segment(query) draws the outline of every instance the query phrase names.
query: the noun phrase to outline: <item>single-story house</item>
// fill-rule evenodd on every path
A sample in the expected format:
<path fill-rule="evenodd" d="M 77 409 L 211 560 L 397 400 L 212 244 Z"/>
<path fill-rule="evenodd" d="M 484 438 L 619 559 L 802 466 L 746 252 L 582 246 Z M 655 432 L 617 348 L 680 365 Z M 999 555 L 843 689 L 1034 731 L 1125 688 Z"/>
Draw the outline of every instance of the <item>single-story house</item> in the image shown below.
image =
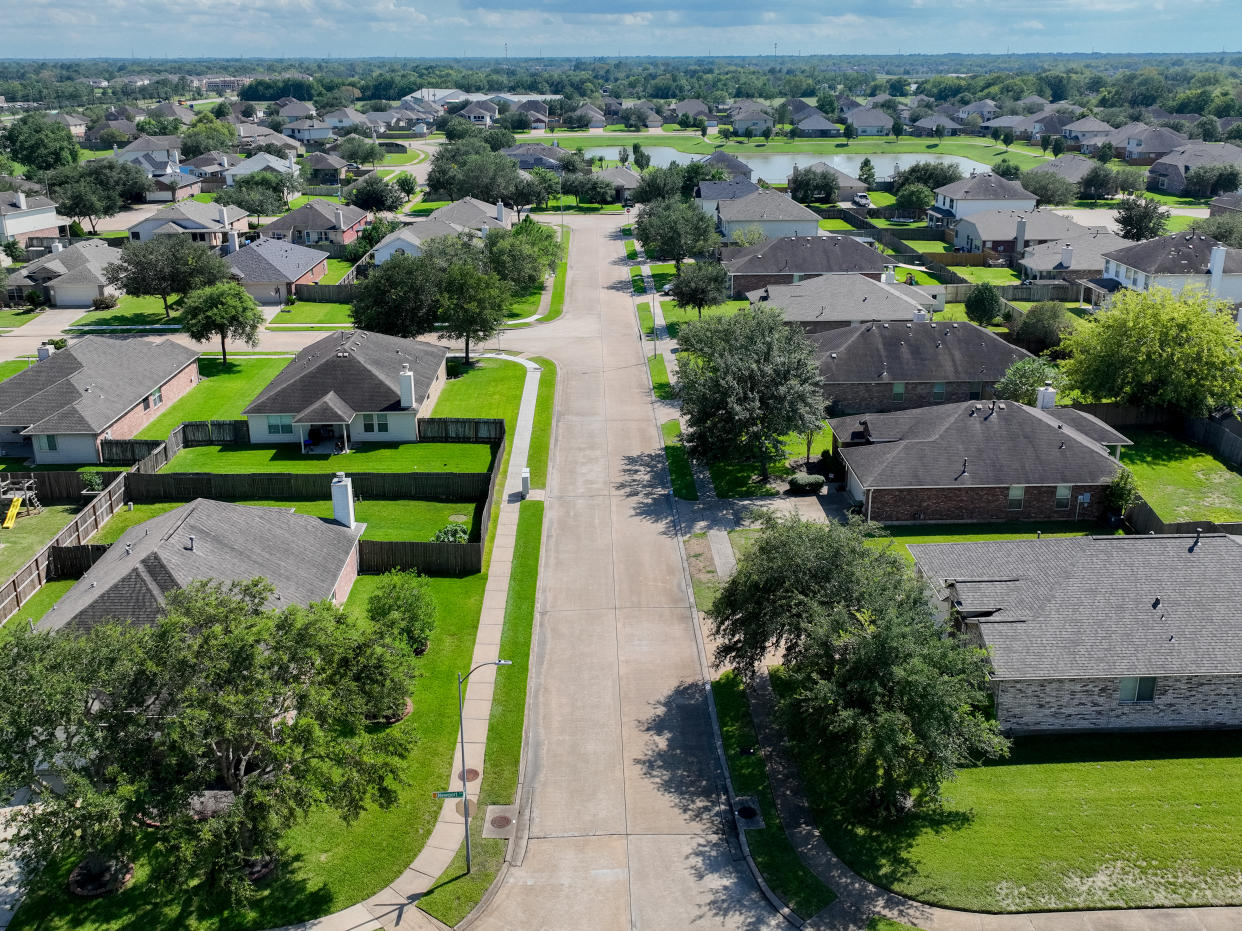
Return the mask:
<path fill-rule="evenodd" d="M 1229 143 L 1191 142 L 1176 149 L 1153 163 L 1148 170 L 1148 187 L 1169 194 L 1180 194 L 1184 192 L 1187 176 L 1195 167 L 1223 165 L 1230 165 L 1242 169 L 1242 149 Z"/>
<path fill-rule="evenodd" d="M 782 310 L 783 321 L 798 326 L 808 334 L 875 321 L 901 322 L 932 319 L 933 312 L 944 307 L 944 289 L 936 289 L 936 293 L 893 282 L 878 281 L 863 275 L 821 275 L 795 284 L 774 284 L 749 292 L 746 296 L 751 303 Z"/>
<path fill-rule="evenodd" d="M 798 119 L 796 125 L 798 138 L 830 138 L 844 136 L 842 127 L 829 119 L 821 113 L 815 112 Z"/>
<path fill-rule="evenodd" d="M 310 176 L 309 180 L 312 185 L 337 185 L 341 183 L 345 174 L 347 162 L 338 156 L 323 152 L 315 152 L 305 156 L 304 163 L 308 168 Z"/>
<path fill-rule="evenodd" d="M 706 118 L 713 115 L 711 110 L 703 100 L 699 99 L 687 99 L 678 102 L 673 105 L 672 109 L 676 117 L 684 116 L 688 116 L 693 119 L 700 117 Z"/>
<path fill-rule="evenodd" d="M 284 303 L 294 292 L 295 285 L 316 283 L 326 274 L 328 253 L 289 242 L 271 238 L 263 237 L 226 256 L 232 275 L 259 304 Z"/>
<path fill-rule="evenodd" d="M 851 112 L 848 117 L 849 122 L 853 125 L 859 136 L 885 136 L 892 130 L 893 118 L 885 111 L 865 107 Z"/>
<path fill-rule="evenodd" d="M 363 209 L 346 204 L 339 204 L 323 200 L 311 200 L 302 206 L 276 219 L 262 228 L 263 235 L 275 239 L 300 244 L 332 243 L 347 244 L 354 241 L 363 228 L 369 224 L 369 213 Z"/>
<path fill-rule="evenodd" d="M 229 242 L 229 234 L 246 230 L 249 214 L 241 207 L 198 202 L 193 200 L 188 200 L 176 206 L 165 208 L 136 223 L 127 230 L 131 241 L 146 241 L 158 235 L 184 235 L 196 242 L 202 242 L 214 247 L 225 245 Z"/>
<path fill-rule="evenodd" d="M 774 284 L 795 284 L 803 280 L 823 275 L 861 274 L 879 280 L 891 263 L 882 253 L 852 237 L 836 235 L 807 235 L 766 240 L 747 247 L 724 247 L 721 251 L 721 260 L 729 276 L 728 292 L 739 298 L 750 292 Z"/>
<path fill-rule="evenodd" d="M 98 143 L 102 141 L 103 134 L 110 131 L 121 134 L 131 141 L 140 135 L 135 122 L 127 119 L 106 119 L 87 130 L 85 136 L 86 142 Z"/>
<path fill-rule="evenodd" d="M 722 201 L 738 199 L 747 196 L 760 190 L 759 186 L 750 180 L 729 180 L 725 181 L 701 181 L 695 189 L 695 203 L 706 213 L 714 218 L 717 216 L 717 206 Z"/>
<path fill-rule="evenodd" d="M 954 230 L 954 248 L 970 253 L 977 253 L 986 250 L 1007 256 L 1021 253 L 1028 247 L 1056 240 L 1065 241 L 1086 233 L 1089 229 L 1052 210 L 1027 210 L 1000 209 L 976 212 L 959 221 Z"/>
<path fill-rule="evenodd" d="M 472 231 L 445 221 L 427 218 L 408 224 L 388 235 L 373 248 L 370 255 L 374 264 L 379 265 L 396 255 L 405 255 L 416 256 L 421 255 L 423 243 L 429 240 L 449 236 L 459 236 L 465 233 L 473 235 Z"/>
<path fill-rule="evenodd" d="M 567 156 L 567 151 L 559 147 L 542 143 L 519 143 L 511 147 L 500 149 L 501 153 L 514 160 L 520 170 L 529 170 L 535 167 L 543 168 L 560 174 L 563 170 L 562 160 Z"/>
<path fill-rule="evenodd" d="M 749 132 L 753 136 L 761 136 L 764 131 L 773 129 L 775 124 L 771 115 L 758 110 L 744 110 L 738 112 L 732 119 L 732 127 L 735 135 L 744 136 Z"/>
<path fill-rule="evenodd" d="M 837 181 L 837 201 L 849 201 L 857 194 L 867 192 L 868 188 L 862 181 L 849 175 L 826 162 L 820 161 L 807 166 L 804 170 L 826 172 L 833 175 Z M 792 175 L 786 182 L 792 184 Z"/>
<path fill-rule="evenodd" d="M 788 196 L 769 189 L 765 189 L 737 199 L 718 201 L 717 213 L 720 230 L 725 240 L 732 240 L 737 233 L 757 227 L 769 240 L 785 237 L 816 236 L 819 231 L 819 216 L 809 209 Z"/>
<path fill-rule="evenodd" d="M 71 220 L 58 215 L 56 205 L 47 197 L 20 189 L 0 192 L 0 243 L 15 240 L 24 245 L 31 236 L 45 237 L 64 236 Z"/>
<path fill-rule="evenodd" d="M 440 220 L 485 235 L 490 229 L 509 229 L 514 220 L 501 202 L 493 206 L 472 197 L 466 197 L 437 209 L 427 216 L 431 219 Z"/>
<path fill-rule="evenodd" d="M 295 99 L 291 99 L 279 107 L 278 113 L 284 120 L 297 120 L 309 118 L 314 118 L 316 111 L 313 104 L 299 101 Z"/>
<path fill-rule="evenodd" d="M 752 181 L 753 169 L 735 156 L 722 150 L 717 150 L 710 155 L 699 160 L 703 164 L 711 168 L 719 168 L 725 171 L 731 180 Z"/>
<path fill-rule="evenodd" d="M 834 415 L 901 410 L 990 398 L 995 384 L 1012 364 L 1031 355 L 985 329 L 970 323 L 908 321 L 901 323 L 867 323 L 813 334 L 809 337 L 814 344 L 822 378 L 825 400 Z"/>
<path fill-rule="evenodd" d="M 914 122 L 910 127 L 910 134 L 917 136 L 935 136 L 937 128 L 943 128 L 945 136 L 956 136 L 963 130 L 960 124 L 946 116 L 937 113 Z"/>
<path fill-rule="evenodd" d="M 605 114 L 598 108 L 588 103 L 584 103 L 572 112 L 571 116 L 585 120 L 588 128 L 595 129 L 602 129 L 606 124 Z"/>
<path fill-rule="evenodd" d="M 19 302 L 31 289 L 41 293 L 50 307 L 81 308 L 90 307 L 94 298 L 120 293 L 106 282 L 105 268 L 120 256 L 120 250 L 107 245 L 103 240 L 90 239 L 65 247 L 58 241 L 54 241 L 48 254 L 36 259 L 9 275 L 6 281 L 6 293 L 8 301 Z"/>
<path fill-rule="evenodd" d="M 636 171 L 624 166 L 614 166 L 595 172 L 598 176 L 612 183 L 614 189 L 617 202 L 627 204 L 632 203 L 632 195 L 642 178 Z"/>
<path fill-rule="evenodd" d="M 988 650 L 994 713 L 1003 732 L 1014 734 L 1242 727 L 1242 629 L 1239 625 L 1236 581 L 1242 572 L 1242 543 L 1224 534 L 1105 536 L 910 545 L 917 569 L 931 584 L 933 596 L 947 619 L 973 643 Z"/>
<path fill-rule="evenodd" d="M 991 173 L 980 173 L 935 189 L 935 203 L 927 212 L 927 225 L 933 227 L 951 226 L 974 213 L 1005 209 L 1024 211 L 1035 210 L 1037 199 L 1018 183 Z"/>
<path fill-rule="evenodd" d="M 227 186 L 233 186 L 238 179 L 257 172 L 265 171 L 289 175 L 296 175 L 299 171 L 295 156 L 292 152 L 285 157 L 274 156 L 265 152 L 258 152 L 245 159 L 238 164 L 228 168 L 224 172 L 225 181 Z"/>
<path fill-rule="evenodd" d="M 1242 213 L 1242 191 L 1229 194 L 1223 194 L 1213 199 L 1209 205 L 1209 215 L 1213 217 L 1218 216 Z"/>
<path fill-rule="evenodd" d="M 1087 116 L 1079 119 L 1066 125 L 1062 130 L 1062 135 L 1066 140 L 1087 146 L 1106 140 L 1114 131 L 1114 127 L 1094 117 Z"/>
<path fill-rule="evenodd" d="M 188 127 L 198 115 L 190 108 L 172 101 L 165 101 L 150 109 L 146 115 L 153 117 L 174 118 Z"/>
<path fill-rule="evenodd" d="M 261 575 L 274 586 L 273 606 L 307 605 L 327 599 L 343 605 L 358 573 L 358 541 L 366 525 L 339 521 L 352 518 L 352 507 L 339 509 L 336 521 L 296 513 L 290 508 L 252 506 L 199 498 L 128 529 L 40 621 L 39 631 L 73 630 L 82 632 L 108 619 L 119 618 L 138 624 L 153 624 L 160 618 L 168 595 L 197 580 L 211 579 L 226 583 L 247 581 Z"/>
<path fill-rule="evenodd" d="M 1186 288 L 1204 289 L 1219 298 L 1237 303 L 1242 301 L 1242 249 L 1232 248 L 1192 230 L 1127 245 L 1104 254 L 1104 270 L 1102 278 L 1084 281 L 1093 303 L 1102 300 L 1120 287 L 1142 292 L 1154 287 L 1166 288 L 1176 293 Z"/>
<path fill-rule="evenodd" d="M 301 351 L 244 410 L 253 444 L 291 443 L 330 444 L 329 452 L 339 440 L 347 449 L 352 442 L 413 442 L 419 439 L 417 419 L 419 412 L 432 410 L 445 379 L 448 348 L 432 342 L 401 338 L 365 331 L 341 331 L 328 334 Z"/>
<path fill-rule="evenodd" d="M 1047 242 L 1040 245 L 1027 247 L 1019 260 L 1019 270 L 1024 278 L 1035 279 L 1083 280 L 1102 276 L 1105 262 L 1104 254 L 1127 247 L 1130 242 L 1104 229 L 1087 229 L 1074 237 L 1064 240 Z"/>
<path fill-rule="evenodd" d="M 0 448 L 6 457 L 31 456 L 39 465 L 100 463 L 100 443 L 105 439 L 128 439 L 135 436 L 161 412 L 159 408 L 182 397 L 198 383 L 198 352 L 172 341 L 86 336 L 0 383 Z"/>
<path fill-rule="evenodd" d="M 1106 488 L 1121 467 L 1116 457 L 1129 440 L 1087 412 L 1055 408 L 1051 399 L 1045 407 L 1031 407 L 1015 402 L 978 400 L 894 412 L 844 416 L 829 421 L 837 453 L 844 464 L 846 489 L 868 520 L 896 523 L 1096 519 L 1103 514 Z M 1056 397 L 1051 388 L 1044 395 Z"/>
<path fill-rule="evenodd" d="M 1089 171 L 1100 163 L 1095 160 L 1075 153 L 1067 153 L 1052 159 L 1041 163 L 1029 170 L 1033 172 L 1047 172 L 1055 175 L 1076 185 L 1080 183 Z"/>
<path fill-rule="evenodd" d="M 202 193 L 202 179 L 186 173 L 182 173 L 174 167 L 171 171 L 151 175 L 152 187 L 146 192 L 145 201 L 154 203 L 165 202 L 174 203 L 187 200 Z"/>

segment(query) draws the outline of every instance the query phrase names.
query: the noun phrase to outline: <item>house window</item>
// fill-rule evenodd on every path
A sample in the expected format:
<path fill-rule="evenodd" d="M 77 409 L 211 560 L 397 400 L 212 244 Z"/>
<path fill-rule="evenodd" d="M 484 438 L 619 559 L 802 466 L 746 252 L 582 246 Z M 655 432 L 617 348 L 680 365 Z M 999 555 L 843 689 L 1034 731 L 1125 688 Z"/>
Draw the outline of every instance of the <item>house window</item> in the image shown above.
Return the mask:
<path fill-rule="evenodd" d="M 36 435 L 36 441 L 37 449 L 41 451 L 50 451 L 55 452 L 58 448 L 57 439 L 56 435 L 49 434 L 45 435 Z"/>
<path fill-rule="evenodd" d="M 280 415 L 268 415 L 267 419 L 268 433 L 271 435 L 281 435 L 279 434 L 291 435 L 293 431 L 291 414 L 284 414 Z"/>
<path fill-rule="evenodd" d="M 945 384 L 941 382 L 933 383 L 932 398 L 932 402 L 943 402 L 945 399 Z"/>
<path fill-rule="evenodd" d="M 363 414 L 363 429 L 365 433 L 389 433 L 387 414 L 380 414 Z"/>
<path fill-rule="evenodd" d="M 1153 703 L 1156 683 L 1156 677 L 1121 677 L 1120 682 L 1120 691 L 1119 700 L 1121 704 Z"/>
<path fill-rule="evenodd" d="M 1055 508 L 1059 510 L 1065 510 L 1069 509 L 1070 505 L 1072 486 L 1068 485 L 1056 485 L 1055 502 Z"/>
<path fill-rule="evenodd" d="M 892 400 L 899 402 L 904 401 L 905 393 L 905 382 L 894 382 L 892 386 Z"/>
<path fill-rule="evenodd" d="M 386 433 L 389 431 L 387 414 L 376 414 L 376 422 L 377 432 L 382 433 Z"/>
<path fill-rule="evenodd" d="M 1022 510 L 1024 494 L 1024 486 L 1015 486 L 1009 486 L 1008 499 L 1008 510 Z"/>
<path fill-rule="evenodd" d="M 158 388 L 148 396 L 149 406 L 157 408 L 162 405 L 162 388 Z"/>
<path fill-rule="evenodd" d="M 983 386 L 983 382 L 971 382 L 969 385 L 969 391 L 968 400 L 980 400 L 982 396 Z"/>

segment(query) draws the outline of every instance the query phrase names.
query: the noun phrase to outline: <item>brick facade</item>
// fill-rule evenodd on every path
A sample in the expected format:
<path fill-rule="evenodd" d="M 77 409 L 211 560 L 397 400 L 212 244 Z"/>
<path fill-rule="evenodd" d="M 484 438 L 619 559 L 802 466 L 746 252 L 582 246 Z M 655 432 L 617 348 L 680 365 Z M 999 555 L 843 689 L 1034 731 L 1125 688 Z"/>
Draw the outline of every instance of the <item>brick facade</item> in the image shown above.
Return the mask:
<path fill-rule="evenodd" d="M 1242 676 L 1204 675 L 1200 676 L 1157 676 L 1153 702 L 1124 704 L 1120 702 L 1120 684 L 1117 678 L 1022 680 L 993 680 L 998 722 L 1007 734 L 1101 730 L 1224 728 L 1242 727 Z"/>
<path fill-rule="evenodd" d="M 824 396 L 829 405 L 830 416 L 839 416 L 857 413 L 884 412 L 919 408 L 941 403 L 948 403 L 991 398 L 995 382 L 944 382 L 945 391 L 943 399 L 933 400 L 934 382 L 906 382 L 903 400 L 893 400 L 893 382 L 857 383 L 827 383 L 823 385 Z M 978 392 L 977 397 L 972 397 L 972 390 Z"/>
<path fill-rule="evenodd" d="M 120 440 L 133 438 L 150 422 L 163 413 L 167 406 L 183 396 L 199 382 L 198 364 L 195 360 L 160 386 L 162 400 L 158 407 L 153 405 L 145 410 L 142 400 L 111 425 L 106 432 L 114 439 Z M 96 438 L 96 447 L 105 438 L 102 434 Z"/>
<path fill-rule="evenodd" d="M 333 601 L 340 606 L 344 604 L 358 575 L 359 555 L 358 543 L 356 541 L 336 583 L 333 593 Z"/>
<path fill-rule="evenodd" d="M 920 522 L 1037 521 L 1075 520 L 1077 496 L 1084 492 L 1091 492 L 1091 502 L 1077 509 L 1078 520 L 1089 521 L 1102 517 L 1104 512 L 1104 485 L 1071 485 L 1069 508 L 1056 509 L 1056 486 L 1028 484 L 1025 488 L 1021 509 L 1009 509 L 1009 486 L 934 487 L 890 489 L 868 489 L 867 494 L 870 506 L 863 515 L 874 521 L 893 523 Z"/>
<path fill-rule="evenodd" d="M 730 276 L 731 284 L 734 298 L 744 298 L 746 294 L 752 291 L 773 285 L 785 285 L 794 284 L 822 276 L 817 273 L 806 273 L 798 274 L 773 272 L 756 274 L 735 274 Z M 862 276 L 878 281 L 882 280 L 882 275 L 878 273 L 867 273 Z"/>

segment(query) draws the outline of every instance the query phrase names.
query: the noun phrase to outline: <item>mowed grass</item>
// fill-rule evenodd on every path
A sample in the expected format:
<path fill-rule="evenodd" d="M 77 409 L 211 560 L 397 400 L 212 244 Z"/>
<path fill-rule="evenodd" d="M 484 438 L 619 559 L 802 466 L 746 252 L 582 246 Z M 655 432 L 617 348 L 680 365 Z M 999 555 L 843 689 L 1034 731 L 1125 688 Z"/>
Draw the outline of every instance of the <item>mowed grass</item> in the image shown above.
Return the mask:
<path fill-rule="evenodd" d="M 909 240 L 903 239 L 902 241 L 915 250 L 924 253 L 947 253 L 952 251 L 953 245 L 942 240 Z"/>
<path fill-rule="evenodd" d="M 304 206 L 312 200 L 319 200 L 339 204 L 344 203 L 340 197 L 336 195 L 300 195 L 289 201 L 289 211 L 294 210 Z"/>
<path fill-rule="evenodd" d="M 289 362 L 289 358 L 247 358 L 231 359 L 226 365 L 218 359 L 199 357 L 200 383 L 171 405 L 136 436 L 140 439 L 166 439 L 181 422 L 191 421 L 239 419 L 244 409 Z"/>
<path fill-rule="evenodd" d="M 327 259 L 327 270 L 324 276 L 320 279 L 319 284 L 337 284 L 353 267 L 353 263 L 346 259 L 332 258 Z"/>
<path fill-rule="evenodd" d="M 792 470 L 781 460 L 769 464 L 770 479 L 766 481 L 761 478 L 757 463 L 731 461 L 718 461 L 709 464 L 709 471 L 717 496 L 721 498 L 743 498 L 772 496 L 779 493 L 770 483 L 771 479 L 785 478 L 792 474 Z"/>
<path fill-rule="evenodd" d="M 1236 878 L 1242 870 L 1242 847 L 1235 841 L 1242 828 L 1242 798 L 1236 790 L 1242 775 L 1239 732 L 1202 732 L 1073 736 L 1018 739 L 1007 761 L 965 770 L 944 786 L 944 811 L 920 813 L 881 824 L 858 824 L 835 809 L 825 773 L 810 791 L 820 825 L 831 849 L 862 876 L 915 899 L 954 908 L 984 911 L 1012 911 L 1237 904 L 1242 898 Z"/>
<path fill-rule="evenodd" d="M 901 557 L 912 563 L 914 559 L 907 548 L 910 544 L 974 542 L 997 540 L 1025 540 L 1039 537 L 1052 538 L 1113 534 L 1120 531 L 1113 531 L 1093 521 L 1070 521 L 977 523 L 971 524 L 899 525 L 883 525 L 888 536 L 869 539 L 866 544 L 874 548 L 885 548 L 891 545 Z"/>
<path fill-rule="evenodd" d="M 676 339 L 682 326 L 687 323 L 700 320 L 699 312 L 693 308 L 683 307 L 676 301 L 670 299 L 666 299 L 661 302 L 661 307 L 668 332 L 670 338 Z M 702 318 L 706 319 L 711 317 L 732 315 L 749 306 L 749 301 L 744 300 L 732 300 L 716 306 L 707 308 L 702 311 Z"/>
<path fill-rule="evenodd" d="M 352 328 L 351 305 L 346 303 L 298 301 L 292 304 L 285 305 L 274 315 L 268 324 L 332 324 L 347 328 Z"/>
<path fill-rule="evenodd" d="M 651 308 L 651 303 L 647 301 L 637 303 L 637 311 L 639 322 L 640 330 L 644 337 L 654 337 L 654 317 Z"/>
<path fill-rule="evenodd" d="M 1225 522 L 1242 520 L 1242 474 L 1215 457 L 1209 450 L 1182 441 L 1166 433 L 1157 431 L 1129 430 L 1127 434 L 1135 445 L 1122 448 L 1121 461 L 1134 473 L 1140 494 L 1165 522 L 1178 522 L 1198 519 Z"/>
<path fill-rule="evenodd" d="M 819 220 L 818 225 L 820 229 L 828 231 L 849 231 L 855 229 L 849 223 L 842 219 L 830 218 L 823 218 Z"/>
<path fill-rule="evenodd" d="M 0 329 L 9 329 L 18 328 L 37 318 L 39 312 L 31 309 L 0 309 Z"/>
<path fill-rule="evenodd" d="M 624 244 L 627 259 L 633 261 L 638 259 L 638 255 L 636 246 L 633 240 L 625 239 Z"/>
<path fill-rule="evenodd" d="M 721 734 L 735 795 L 754 798 L 763 816 L 764 829 L 746 831 L 746 838 L 755 864 L 772 890 L 802 919 L 809 919 L 836 899 L 835 893 L 802 863 L 785 830 L 771 790 L 764 756 L 757 752 L 758 741 L 745 688 L 739 676 L 729 670 L 711 684 L 711 689 L 719 720 Z"/>
<path fill-rule="evenodd" d="M 657 293 L 661 292 L 664 287 L 676 277 L 676 266 L 672 263 L 654 263 L 649 266 L 654 288 Z"/>
<path fill-rule="evenodd" d="M 27 563 L 63 529 L 81 511 L 81 505 L 45 505 L 39 513 L 29 513 L 23 508 L 11 529 L 0 529 L 0 580 L 7 580 Z M 0 520 L 7 512 L 7 505 L 0 514 Z"/>
<path fill-rule="evenodd" d="M 358 443 L 349 453 L 336 455 L 302 454 L 297 442 L 275 446 L 206 446 L 183 449 L 161 471 L 168 472 L 255 473 L 385 472 L 487 472 L 490 466 L 491 448 L 484 444 L 427 442 L 411 443 Z"/>
<path fill-rule="evenodd" d="M 169 308 L 173 315 L 171 319 L 166 317 L 161 297 L 138 297 L 125 295 L 120 298 L 117 308 L 109 310 L 87 312 L 72 322 L 71 327 L 98 326 L 118 327 L 179 326 L 179 320 L 176 315 L 176 297 L 169 300 Z"/>
<path fill-rule="evenodd" d="M 699 496 L 694 481 L 690 458 L 682 442 L 679 420 L 673 419 L 662 423 L 661 428 L 665 453 L 673 492 L 676 497 L 683 500 L 698 500 Z"/>
<path fill-rule="evenodd" d="M 630 267 L 629 271 L 631 279 L 632 289 L 635 294 L 641 295 L 647 293 L 645 284 L 642 273 L 641 267 L 636 265 Z"/>
<path fill-rule="evenodd" d="M 535 419 L 530 442 L 527 464 L 531 473 L 531 488 L 546 488 L 548 467 L 553 426 L 553 420 L 558 369 L 555 363 L 545 358 L 535 356 L 532 360 L 541 366 L 541 373 L 536 404 Z"/>
<path fill-rule="evenodd" d="M 44 582 L 37 592 L 19 607 L 16 613 L 0 626 L 0 642 L 14 635 L 21 629 L 29 629 L 29 624 L 37 625 L 43 617 L 64 594 L 77 583 L 75 578 Z"/>
<path fill-rule="evenodd" d="M 34 360 L 26 359 L 19 359 L 10 361 L 0 362 L 0 381 L 3 381 L 11 377 L 28 368 L 34 364 Z"/>
<path fill-rule="evenodd" d="M 1007 267 L 996 268 L 968 266 L 953 266 L 952 270 L 971 283 L 989 283 L 995 285 L 1017 284 L 1021 280 L 1019 275 L 1013 270 Z"/>
<path fill-rule="evenodd" d="M 665 358 L 658 354 L 648 358 L 648 365 L 654 393 L 657 398 L 664 400 L 672 400 L 677 396 L 670 381 Z"/>

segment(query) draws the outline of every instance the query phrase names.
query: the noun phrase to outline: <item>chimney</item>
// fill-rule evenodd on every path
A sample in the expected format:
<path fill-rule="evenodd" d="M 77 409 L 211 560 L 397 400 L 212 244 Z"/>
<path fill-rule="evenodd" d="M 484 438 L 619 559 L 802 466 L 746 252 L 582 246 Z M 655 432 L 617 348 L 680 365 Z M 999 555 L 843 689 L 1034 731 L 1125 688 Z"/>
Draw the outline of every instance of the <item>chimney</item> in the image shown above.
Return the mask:
<path fill-rule="evenodd" d="M 54 346 L 45 342 L 37 347 L 37 357 L 38 361 L 43 361 L 50 357 L 56 350 Z"/>
<path fill-rule="evenodd" d="M 55 240 L 51 245 L 51 253 L 57 253 L 63 251 L 63 244 L 59 240 Z"/>
<path fill-rule="evenodd" d="M 26 196 L 24 191 L 19 190 L 15 192 L 15 204 L 17 209 L 22 210 L 26 209 L 27 205 Z"/>
<path fill-rule="evenodd" d="M 340 207 L 336 207 L 334 214 L 336 228 L 343 230 L 345 226 L 343 211 Z"/>
<path fill-rule="evenodd" d="M 1027 221 L 1025 217 L 1020 217 L 1017 222 L 1015 236 L 1015 255 L 1020 257 L 1024 251 L 1026 243 Z"/>
<path fill-rule="evenodd" d="M 347 528 L 352 529 L 355 525 L 354 501 L 352 493 L 352 481 L 342 472 L 337 472 L 331 484 L 331 492 L 333 508 L 333 517 L 336 522 Z"/>
<path fill-rule="evenodd" d="M 895 267 L 894 265 L 885 265 L 882 277 L 882 283 L 888 284 L 892 284 L 896 282 Z"/>
<path fill-rule="evenodd" d="M 496 210 L 495 217 L 498 222 L 505 223 L 505 208 L 502 202 L 499 199 L 496 204 Z"/>
<path fill-rule="evenodd" d="M 227 254 L 231 254 L 237 252 L 239 248 L 239 238 L 237 230 L 229 230 L 227 236 Z"/>
<path fill-rule="evenodd" d="M 218 207 L 218 219 L 221 224 L 226 227 L 229 225 L 229 221 L 227 207 L 221 203 Z"/>
<path fill-rule="evenodd" d="M 1037 391 L 1036 408 L 1042 410 L 1050 410 L 1055 408 L 1056 398 L 1057 391 L 1053 388 L 1050 381 L 1046 381 L 1044 386 L 1040 387 Z"/>
<path fill-rule="evenodd" d="M 295 153 L 291 151 L 288 155 L 287 160 L 288 167 L 292 170 L 296 168 L 296 157 Z"/>
<path fill-rule="evenodd" d="M 1065 269 L 1069 269 L 1072 267 L 1073 253 L 1073 246 L 1069 243 L 1065 243 L 1062 248 L 1061 259 L 1060 265 Z"/>
<path fill-rule="evenodd" d="M 1213 296 L 1220 297 L 1222 284 L 1223 268 L 1226 255 L 1226 246 L 1218 245 L 1212 248 L 1209 260 L 1209 270 L 1210 280 L 1209 289 Z"/>
<path fill-rule="evenodd" d="M 118 154 L 118 147 L 116 143 L 113 143 L 112 148 L 114 157 Z"/>
<path fill-rule="evenodd" d="M 407 362 L 402 367 L 399 377 L 400 405 L 402 409 L 408 410 L 414 408 L 415 404 L 414 389 L 414 377 Z"/>

